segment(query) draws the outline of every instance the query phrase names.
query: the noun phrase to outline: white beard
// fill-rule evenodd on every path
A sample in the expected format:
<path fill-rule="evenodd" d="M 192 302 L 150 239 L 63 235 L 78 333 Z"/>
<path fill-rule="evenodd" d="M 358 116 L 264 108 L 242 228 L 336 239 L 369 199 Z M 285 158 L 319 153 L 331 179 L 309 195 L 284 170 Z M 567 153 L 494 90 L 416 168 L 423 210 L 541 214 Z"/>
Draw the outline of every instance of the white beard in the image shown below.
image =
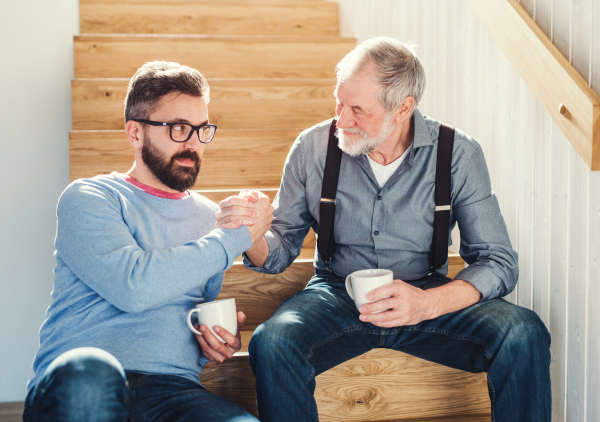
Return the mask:
<path fill-rule="evenodd" d="M 338 145 L 342 151 L 351 156 L 356 157 L 360 155 L 367 155 L 374 151 L 380 144 L 384 142 L 394 129 L 393 120 L 393 113 L 386 113 L 385 117 L 378 135 L 371 139 L 366 132 L 358 128 L 348 128 L 343 130 L 338 129 L 336 131 L 336 135 L 338 138 Z M 347 132 L 360 135 L 362 139 L 354 140 L 344 135 L 344 130 Z"/>

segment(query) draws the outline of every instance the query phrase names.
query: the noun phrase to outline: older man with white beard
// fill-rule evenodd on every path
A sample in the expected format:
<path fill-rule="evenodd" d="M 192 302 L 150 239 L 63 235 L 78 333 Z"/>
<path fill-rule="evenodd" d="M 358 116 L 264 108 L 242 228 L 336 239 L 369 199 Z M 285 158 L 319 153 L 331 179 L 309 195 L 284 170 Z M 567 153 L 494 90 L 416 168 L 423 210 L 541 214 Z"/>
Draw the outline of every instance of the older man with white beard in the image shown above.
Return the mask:
<path fill-rule="evenodd" d="M 264 238 L 245 253 L 245 265 L 258 272 L 279 273 L 289 266 L 300 252 L 304 238 L 311 226 L 320 237 L 333 229 L 334 248 L 320 247 L 314 256 L 315 274 L 304 290 L 284 302 L 267 322 L 257 329 L 248 348 L 256 381 L 259 418 L 263 421 L 317 421 L 318 415 L 314 394 L 316 376 L 326 370 L 377 347 L 391 348 L 451 367 L 473 372 L 487 372 L 493 421 L 550 421 L 551 411 L 549 334 L 537 314 L 501 299 L 513 290 L 518 278 L 517 254 L 513 249 L 491 184 L 481 145 L 459 130 L 455 130 L 446 178 L 450 178 L 449 226 L 440 243 L 444 251 L 452 229 L 457 222 L 461 231 L 461 255 L 469 265 L 452 280 L 447 277 L 447 262 L 439 267 L 430 263 L 436 206 L 436 169 L 438 148 L 449 140 L 440 141 L 440 123 L 423 115 L 417 108 L 425 87 L 425 73 L 412 47 L 391 38 L 376 38 L 362 43 L 337 65 L 336 101 L 337 133 L 341 157 L 335 200 L 320 195 L 331 174 L 326 169 L 326 157 L 336 148 L 327 149 L 336 123 L 329 120 L 302 132 L 290 150 L 285 166 L 280 189 L 274 203 L 274 222 Z M 373 290 L 359 312 L 345 290 L 344 278 L 356 270 L 379 268 L 393 270 L 394 283 Z M 233 228 L 252 223 L 248 216 L 259 193 L 246 193 L 223 201 L 217 214 L 218 226 Z M 321 208 L 321 202 L 335 202 L 335 219 L 327 222 Z"/>

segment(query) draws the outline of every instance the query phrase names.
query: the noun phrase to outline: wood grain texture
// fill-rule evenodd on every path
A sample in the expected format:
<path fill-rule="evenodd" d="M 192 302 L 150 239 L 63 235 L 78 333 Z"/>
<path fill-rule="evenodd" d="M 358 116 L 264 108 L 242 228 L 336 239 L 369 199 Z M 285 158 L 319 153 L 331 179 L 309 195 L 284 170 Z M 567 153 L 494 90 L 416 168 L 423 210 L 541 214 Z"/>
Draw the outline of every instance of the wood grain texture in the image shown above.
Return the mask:
<path fill-rule="evenodd" d="M 321 420 L 391 420 L 400 418 L 442 417 L 486 414 L 490 412 L 490 403 L 487 390 L 486 374 L 472 374 L 438 365 L 403 353 L 384 349 L 375 349 L 367 353 L 335 367 L 318 376 L 315 394 Z"/>
<path fill-rule="evenodd" d="M 211 89 L 210 96 L 211 100 L 208 106 L 210 121 L 221 129 L 248 129 L 297 128 L 298 132 L 335 115 L 335 101 L 332 94 L 335 86 L 335 79 L 207 79 Z M 124 126 L 124 105 L 129 79 L 74 79 L 72 83 L 72 118 L 74 130 L 122 130 Z"/>
<path fill-rule="evenodd" d="M 547 37 L 520 5 L 514 0 L 467 0 L 467 2 L 528 85 L 589 167 L 593 170 L 600 170 L 600 100 L 590 87 L 558 49 Z M 565 104 L 567 112 L 563 115 L 559 112 L 559 104 Z"/>
<path fill-rule="evenodd" d="M 197 182 L 192 189 L 211 189 L 215 190 L 253 188 L 251 189 L 277 188 L 280 184 L 285 159 L 294 140 L 299 132 L 295 130 L 219 130 L 214 140 L 205 147 L 204 160 Z M 125 172 L 130 169 L 134 161 L 133 149 L 127 140 L 124 131 L 71 131 L 70 136 L 71 180 L 109 173 L 113 171 Z"/>
<path fill-rule="evenodd" d="M 316 378 L 315 397 L 321 421 L 355 421 L 404 420 L 442 421 L 457 418 L 468 421 L 470 417 L 486 422 L 490 421 L 490 405 L 485 374 L 472 374 L 438 365 L 403 353 L 387 349 L 375 349 L 327 371 Z M 255 415 L 254 377 L 250 369 L 246 352 L 241 351 L 231 360 L 222 364 L 210 363 L 205 366 L 200 380 L 207 389 L 229 399 Z M 245 330 L 242 334 L 242 344 L 247 345 L 252 333 Z M 432 394 L 437 399 L 431 400 Z"/>
<path fill-rule="evenodd" d="M 211 34 L 234 35 L 303 35 L 312 36 L 321 35 L 328 36 L 339 35 L 338 6 L 336 2 L 284 2 L 204 0 L 186 1 L 162 0 L 118 0 L 81 0 L 80 5 L 80 33 L 101 34 L 107 33 L 118 34 Z"/>
<path fill-rule="evenodd" d="M 261 323 L 267 320 L 279 305 L 286 299 L 304 288 L 314 273 L 312 260 L 297 260 L 281 274 L 264 274 L 255 272 L 245 268 L 242 263 L 236 262 L 224 275 L 223 288 L 218 297 L 221 299 L 235 297 L 238 310 L 246 314 L 247 318 L 244 328 L 247 330 L 254 329 Z"/>
<path fill-rule="evenodd" d="M 197 69 L 207 78 L 330 78 L 334 76 L 334 69 L 339 60 L 355 47 L 356 41 L 352 38 L 328 37 L 252 36 L 155 35 L 151 36 L 118 35 L 83 35 L 74 37 L 74 54 L 75 78 L 130 78 L 143 63 L 155 60 L 175 61 Z"/>

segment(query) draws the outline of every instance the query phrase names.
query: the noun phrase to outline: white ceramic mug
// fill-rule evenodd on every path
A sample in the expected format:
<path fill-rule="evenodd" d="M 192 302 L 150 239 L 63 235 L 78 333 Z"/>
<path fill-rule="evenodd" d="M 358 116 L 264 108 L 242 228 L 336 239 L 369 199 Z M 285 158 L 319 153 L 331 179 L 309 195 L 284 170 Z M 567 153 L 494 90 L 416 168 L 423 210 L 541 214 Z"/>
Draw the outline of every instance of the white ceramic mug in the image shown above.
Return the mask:
<path fill-rule="evenodd" d="M 217 338 L 224 343 L 226 343 L 221 337 L 214 332 L 214 327 L 217 325 L 225 329 L 234 336 L 237 334 L 237 312 L 234 298 L 233 298 L 199 304 L 188 312 L 187 319 L 187 326 L 196 334 L 203 335 L 200 331 L 196 330 L 191 321 L 191 317 L 193 313 L 197 313 L 198 325 L 206 325 Z"/>
<path fill-rule="evenodd" d="M 345 284 L 348 294 L 354 301 L 357 309 L 360 313 L 360 307 L 366 303 L 375 302 L 367 300 L 367 295 L 373 290 L 384 285 L 393 283 L 393 273 L 391 270 L 383 269 L 368 269 L 354 272 L 347 276 Z M 380 299 L 390 297 L 391 296 L 386 296 Z"/>

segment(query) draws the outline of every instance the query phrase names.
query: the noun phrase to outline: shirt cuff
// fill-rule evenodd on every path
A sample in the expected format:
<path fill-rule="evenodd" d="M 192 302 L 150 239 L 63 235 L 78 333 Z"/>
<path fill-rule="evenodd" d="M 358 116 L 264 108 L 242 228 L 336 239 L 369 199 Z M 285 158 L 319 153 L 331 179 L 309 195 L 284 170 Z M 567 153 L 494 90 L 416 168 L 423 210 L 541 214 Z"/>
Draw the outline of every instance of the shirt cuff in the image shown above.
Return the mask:
<path fill-rule="evenodd" d="M 456 281 L 457 279 L 466 281 L 473 285 L 482 295 L 480 302 L 481 302 L 503 296 L 509 292 L 504 293 L 499 279 L 490 268 L 484 266 L 470 265 L 470 266 L 460 271 L 454 278 Z"/>
<path fill-rule="evenodd" d="M 269 248 L 269 254 L 263 266 L 259 267 L 253 264 L 244 252 L 243 257 L 243 261 L 246 268 L 250 269 L 257 272 L 264 273 L 277 273 L 281 271 L 276 271 L 277 262 L 279 262 L 277 252 L 282 250 L 280 240 L 269 230 L 265 235 L 266 240 Z"/>
<path fill-rule="evenodd" d="M 209 234 L 222 245 L 226 255 L 226 270 L 232 266 L 235 259 L 252 246 L 252 239 L 248 228 L 246 225 L 236 229 L 215 229 Z"/>

